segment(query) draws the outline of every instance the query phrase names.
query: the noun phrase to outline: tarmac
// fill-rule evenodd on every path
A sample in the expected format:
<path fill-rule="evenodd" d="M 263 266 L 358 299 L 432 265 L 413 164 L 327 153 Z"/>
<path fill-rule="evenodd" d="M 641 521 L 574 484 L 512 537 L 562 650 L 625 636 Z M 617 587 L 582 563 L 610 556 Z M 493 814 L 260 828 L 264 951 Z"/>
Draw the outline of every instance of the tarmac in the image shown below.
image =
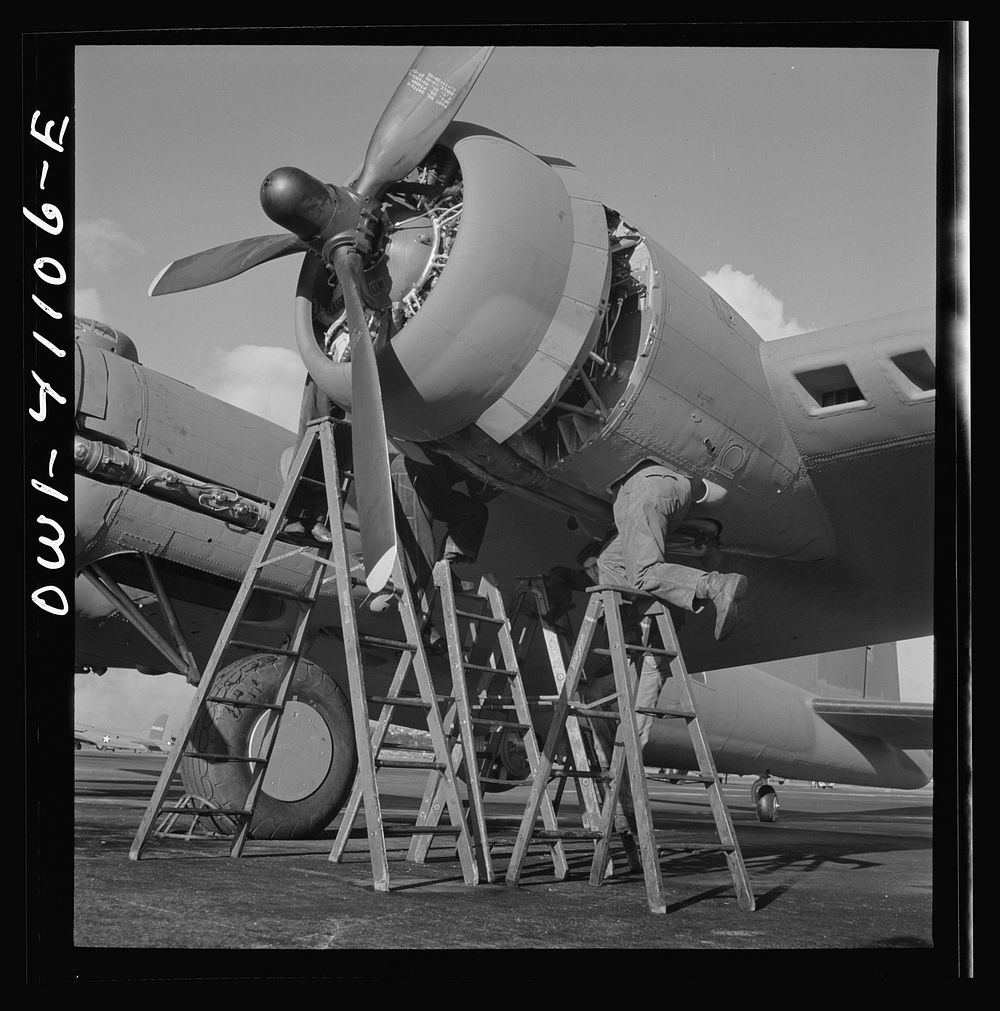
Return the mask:
<path fill-rule="evenodd" d="M 660 859 L 668 906 L 665 916 L 649 912 L 642 873 L 631 872 L 618 850 L 614 875 L 598 888 L 589 885 L 590 845 L 572 844 L 569 880 L 556 881 L 547 848 L 531 851 L 518 888 L 502 883 L 509 850 L 496 850 L 497 883 L 466 886 L 452 847 L 439 838 L 424 865 L 406 862 L 407 839 L 389 839 L 391 891 L 375 892 L 366 838 L 358 822 L 342 863 L 328 861 L 338 819 L 318 840 L 249 842 L 241 859 L 231 859 L 226 839 L 152 839 L 138 862 L 128 860 L 128 849 L 165 758 L 85 749 L 76 753 L 73 933 L 76 978 L 149 978 L 189 971 L 194 979 L 221 974 L 250 979 L 262 972 L 261 948 L 287 952 L 332 951 L 322 962 L 322 976 L 381 975 L 390 964 L 376 958 L 387 950 L 488 951 L 494 949 L 554 949 L 841 950 L 931 949 L 935 946 L 932 907 L 932 786 L 909 792 L 844 786 L 819 790 L 806 783 L 775 783 L 781 803 L 777 823 L 758 823 L 749 799 L 750 777 L 730 777 L 725 792 L 756 898 L 756 912 L 741 912 L 723 856 L 675 852 Z M 714 825 L 701 785 L 650 783 L 658 839 L 716 840 Z M 416 817 L 425 775 L 388 769 L 378 777 L 385 820 Z M 488 815 L 516 826 L 527 795 L 526 787 L 488 796 Z M 579 803 L 569 789 L 559 810 L 562 825 L 579 825 Z M 167 953 L 170 970 L 159 964 Z"/>

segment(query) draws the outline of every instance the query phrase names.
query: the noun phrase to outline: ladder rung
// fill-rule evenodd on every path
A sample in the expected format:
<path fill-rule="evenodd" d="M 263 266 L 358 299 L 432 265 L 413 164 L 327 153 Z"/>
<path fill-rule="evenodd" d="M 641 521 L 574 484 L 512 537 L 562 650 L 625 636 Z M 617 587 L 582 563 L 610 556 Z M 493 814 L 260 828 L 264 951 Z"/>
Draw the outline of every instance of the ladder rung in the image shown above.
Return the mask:
<path fill-rule="evenodd" d="M 374 636 L 364 635 L 359 635 L 360 644 L 367 645 L 381 646 L 398 650 L 403 651 L 407 650 L 416 652 L 418 647 L 412 643 Z"/>
<path fill-rule="evenodd" d="M 641 599 L 650 599 L 656 601 L 655 595 L 620 584 L 598 584 L 585 589 L 588 594 L 600 591 L 609 590 L 617 591 L 621 596 L 630 598 Z"/>
<path fill-rule="evenodd" d="M 288 657 L 300 657 L 300 651 L 286 648 L 268 645 L 242 640 L 231 639 L 228 645 L 232 647 L 250 650 L 251 652 L 272 653 Z"/>
<path fill-rule="evenodd" d="M 522 783 L 526 785 L 530 784 L 530 778 L 522 781 L 506 778 L 488 777 L 480 775 L 479 778 L 479 783 L 496 784 L 502 784 L 507 786 L 518 785 Z"/>
<path fill-rule="evenodd" d="M 530 704 L 542 706 L 553 705 L 560 700 L 560 695 L 526 695 L 525 700 Z M 492 701 L 502 703 L 506 701 L 505 696 L 486 695 L 481 697 L 484 703 Z M 512 704 L 508 705 L 501 705 L 497 708 L 513 708 Z"/>
<path fill-rule="evenodd" d="M 455 608 L 455 615 L 475 621 L 481 621 L 503 626 L 506 622 L 506 618 L 498 618 L 488 614 L 479 614 Z"/>
<path fill-rule="evenodd" d="M 678 850 L 726 852 L 735 852 L 737 847 L 733 844 L 721 843 L 689 843 L 680 842 L 671 844 L 657 843 L 657 850 L 658 854 Z"/>
<path fill-rule="evenodd" d="M 269 587 L 258 585 L 254 585 L 254 592 L 260 592 L 299 602 L 312 604 L 316 602 L 316 597 L 306 594 L 278 587 Z"/>
<path fill-rule="evenodd" d="M 399 705 L 404 706 L 411 706 L 419 708 L 430 708 L 430 704 L 415 696 L 370 696 L 369 701 L 395 706 Z M 450 703 L 454 701 L 454 697 L 434 695 L 434 701 L 440 703 Z"/>
<path fill-rule="evenodd" d="M 611 780 L 611 772 L 602 770 L 585 772 L 558 767 L 553 767 L 551 774 L 552 778 L 577 779 Z"/>
<path fill-rule="evenodd" d="M 429 770 L 442 770 L 446 768 L 445 764 L 437 761 L 428 761 L 397 759 L 389 759 L 375 758 L 375 763 L 378 767 L 387 768 Z"/>
<path fill-rule="evenodd" d="M 184 752 L 182 757 L 205 759 L 209 759 L 226 762 L 260 763 L 266 765 L 267 759 L 256 757 L 239 756 L 210 753 L 196 752 Z"/>
<path fill-rule="evenodd" d="M 419 834 L 458 834 L 462 832 L 462 827 L 449 825 L 420 826 L 405 824 L 383 824 L 383 835 L 388 836 L 399 836 Z"/>
<path fill-rule="evenodd" d="M 647 774 L 646 779 L 650 781 L 677 783 L 698 783 L 711 784 L 717 782 L 716 777 L 699 775 L 671 776 L 664 774 Z"/>
<path fill-rule="evenodd" d="M 626 651 L 646 653 L 665 656 L 674 659 L 678 655 L 675 651 L 636 644 L 629 644 L 627 643 L 622 645 Z M 591 650 L 592 653 L 604 656 L 612 656 L 613 652 L 609 649 L 603 648 L 596 648 Z"/>
<path fill-rule="evenodd" d="M 583 704 L 577 703 L 569 703 L 568 707 L 574 716 L 587 719 L 593 718 L 600 719 L 620 720 L 620 714 L 617 712 L 604 710 L 592 709 Z"/>
<path fill-rule="evenodd" d="M 517 677 L 520 672 L 503 668 L 495 668 L 490 666 L 470 663 L 463 663 L 464 670 L 487 673 L 511 677 Z"/>
<path fill-rule="evenodd" d="M 221 703 L 238 707 L 252 708 L 264 710 L 280 711 L 284 711 L 284 706 L 278 704 L 257 702 L 226 697 L 212 696 L 208 696 L 202 701 L 209 702 Z"/>
<path fill-rule="evenodd" d="M 532 729 L 530 724 L 515 723 L 479 718 L 471 718 L 470 722 L 474 725 L 489 726 L 493 727 L 498 730 L 507 731 L 516 731 L 520 732 Z"/>
<path fill-rule="evenodd" d="M 655 708 L 637 707 L 634 711 L 638 714 L 643 714 L 661 718 L 674 718 L 695 719 L 697 714 L 693 710 L 689 710 L 678 708 Z"/>
<path fill-rule="evenodd" d="M 183 814 L 201 817 L 215 817 L 219 816 L 232 817 L 251 817 L 254 812 L 241 809 L 209 808 L 199 808 L 172 806 L 162 806 L 158 809 L 158 813 L 170 813 Z"/>
<path fill-rule="evenodd" d="M 532 834 L 532 838 L 540 840 L 577 839 L 598 839 L 602 838 L 603 833 L 599 831 L 579 828 L 554 829 L 553 830 L 543 829 L 535 829 Z"/>

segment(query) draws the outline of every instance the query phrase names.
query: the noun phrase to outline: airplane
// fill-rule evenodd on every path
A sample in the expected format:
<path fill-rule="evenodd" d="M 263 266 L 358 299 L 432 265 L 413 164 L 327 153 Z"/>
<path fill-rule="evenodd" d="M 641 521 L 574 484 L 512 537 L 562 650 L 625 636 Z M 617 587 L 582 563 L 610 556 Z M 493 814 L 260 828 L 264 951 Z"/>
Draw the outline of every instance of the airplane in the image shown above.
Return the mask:
<path fill-rule="evenodd" d="M 99 750 L 126 750 L 146 752 L 165 752 L 170 750 L 173 741 L 164 739 L 165 727 L 169 717 L 166 712 L 155 717 L 145 736 L 124 731 L 109 730 L 81 724 L 74 725 L 74 741 L 76 750 L 80 750 L 85 743 L 93 745 Z"/>
<path fill-rule="evenodd" d="M 864 696 L 818 677 L 805 687 L 795 660 L 932 634 L 932 558 L 934 485 L 935 313 L 930 307 L 765 342 L 727 302 L 596 191 L 581 171 L 561 158 L 536 155 L 492 130 L 453 118 L 491 56 L 492 48 L 426 47 L 418 54 L 377 123 L 363 163 L 345 187 L 285 165 L 261 184 L 261 208 L 282 230 L 174 260 L 152 281 L 150 295 L 178 295 L 292 254 L 303 258 L 293 302 L 296 346 L 313 381 L 348 418 L 355 477 L 345 512 L 362 530 L 350 540 L 362 632 L 391 637 L 399 616 L 367 606 L 385 585 L 396 551 L 388 470 L 390 454 L 442 453 L 501 494 L 490 502 L 490 526 L 476 570 L 493 573 L 508 591 L 516 577 L 563 565 L 611 523 L 609 486 L 644 460 L 660 462 L 720 489 L 725 500 L 711 511 L 694 506 L 668 551 L 689 560 L 719 547 L 730 570 L 750 577 L 740 631 L 718 644 L 706 622 L 689 621 L 680 633 L 689 670 L 710 671 L 696 698 L 720 771 L 914 789 L 932 775 L 930 708 Z M 143 366 L 131 337 L 95 319 L 76 320 L 76 663 L 199 676 L 278 492 L 296 434 Z M 331 589 L 314 611 L 318 632 L 278 739 L 285 770 L 270 769 L 252 829 L 257 837 L 314 835 L 335 816 L 350 790 L 356 762 L 336 599 Z M 260 718 L 213 704 L 194 736 L 245 756 L 260 746 Z M 277 656 L 231 652 L 218 689 L 264 698 L 281 670 Z M 189 791 L 223 802 L 246 787 L 241 764 L 186 759 L 181 771 Z M 247 610 L 255 641 L 278 647 L 288 639 L 290 605 L 258 592 Z M 667 728 L 656 726 L 645 756 L 649 766 L 692 767 Z M 309 563 L 292 556 L 267 567 L 268 586 L 295 593 L 304 586 Z M 387 688 L 394 664 L 376 648 L 365 651 L 369 692 Z M 552 677 L 540 653 L 523 664 L 529 690 Z M 776 675 L 764 666 L 777 660 L 793 666 Z M 434 674 L 448 685 L 447 663 L 440 660 Z"/>

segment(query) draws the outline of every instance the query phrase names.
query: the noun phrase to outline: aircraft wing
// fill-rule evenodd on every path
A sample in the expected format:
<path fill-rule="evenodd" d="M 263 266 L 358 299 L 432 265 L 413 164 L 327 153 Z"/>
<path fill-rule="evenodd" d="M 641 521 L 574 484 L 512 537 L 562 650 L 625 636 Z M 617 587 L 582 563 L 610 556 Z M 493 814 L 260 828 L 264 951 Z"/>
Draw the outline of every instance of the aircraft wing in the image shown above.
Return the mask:
<path fill-rule="evenodd" d="M 811 703 L 815 714 L 839 731 L 852 735 L 878 738 L 895 747 L 916 750 L 933 748 L 933 705 L 929 703 L 822 698 L 814 698 Z"/>

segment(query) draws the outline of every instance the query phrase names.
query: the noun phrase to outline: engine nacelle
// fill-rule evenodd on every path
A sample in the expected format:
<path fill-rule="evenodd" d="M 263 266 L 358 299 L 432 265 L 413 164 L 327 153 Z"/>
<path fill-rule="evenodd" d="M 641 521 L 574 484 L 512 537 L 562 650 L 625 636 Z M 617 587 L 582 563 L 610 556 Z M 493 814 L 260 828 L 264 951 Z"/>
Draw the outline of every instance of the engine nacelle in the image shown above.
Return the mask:
<path fill-rule="evenodd" d="M 412 265 L 416 245 L 397 223 L 382 260 L 365 274 L 368 302 L 391 304 L 397 333 L 381 331 L 375 345 L 390 436 L 446 452 L 474 473 L 548 500 L 599 524 L 609 520 L 610 485 L 643 460 L 654 460 L 733 492 L 715 517 L 727 527 L 726 545 L 747 554 L 808 560 L 830 556 L 834 548 L 825 517 L 771 395 L 760 359 L 761 338 L 719 296 L 677 260 L 603 203 L 582 172 L 565 162 L 540 159 L 506 138 L 468 124 L 453 124 L 439 142 L 460 168 L 461 199 L 444 213 L 455 234 L 444 255 L 428 230 L 429 261 L 444 260 L 430 279 Z M 296 335 L 309 373 L 334 401 L 350 411 L 350 362 L 330 360 L 331 327 L 323 313 L 331 288 L 319 259 L 307 256 L 296 296 Z M 401 265 L 420 281 L 402 295 Z M 431 227 L 414 213 L 406 228 Z"/>

